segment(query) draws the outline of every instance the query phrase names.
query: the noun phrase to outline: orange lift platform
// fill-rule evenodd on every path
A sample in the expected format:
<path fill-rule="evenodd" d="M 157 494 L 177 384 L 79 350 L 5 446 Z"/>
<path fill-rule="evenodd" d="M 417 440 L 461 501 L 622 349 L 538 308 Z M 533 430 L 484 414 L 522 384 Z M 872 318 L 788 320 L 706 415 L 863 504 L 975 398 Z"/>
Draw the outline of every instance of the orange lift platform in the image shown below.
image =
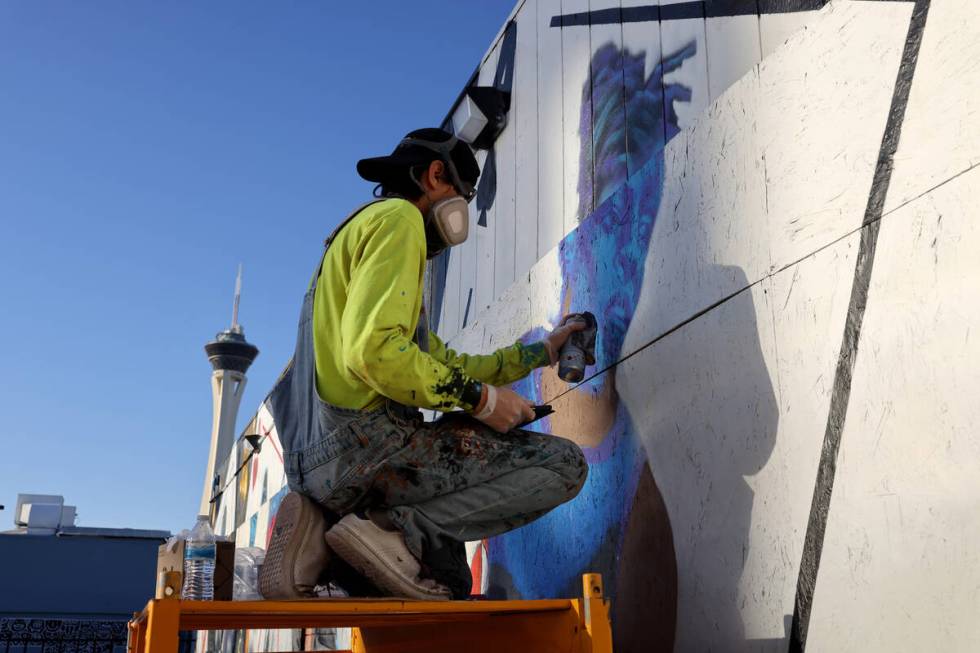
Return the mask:
<path fill-rule="evenodd" d="M 533 651 L 537 653 L 612 653 L 609 601 L 603 597 L 602 580 L 599 574 L 585 574 L 583 578 L 583 599 L 491 601 L 454 601 L 440 602 L 393 599 L 326 599 L 283 601 L 191 601 L 176 599 L 153 599 L 129 623 L 127 653 L 177 653 L 180 631 L 352 627 L 352 653 L 436 653 L 454 651 L 469 653 L 500 653 L 504 651 Z"/>

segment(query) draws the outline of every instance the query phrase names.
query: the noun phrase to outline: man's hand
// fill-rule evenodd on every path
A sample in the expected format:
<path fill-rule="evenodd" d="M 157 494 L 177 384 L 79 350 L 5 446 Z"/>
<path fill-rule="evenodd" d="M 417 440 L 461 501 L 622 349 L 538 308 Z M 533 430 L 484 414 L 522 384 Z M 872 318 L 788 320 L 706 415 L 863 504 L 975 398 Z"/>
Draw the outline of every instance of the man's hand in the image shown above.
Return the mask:
<path fill-rule="evenodd" d="M 557 363 L 560 350 L 572 333 L 585 329 L 588 325 L 585 319 L 576 314 L 571 314 L 564 317 L 559 327 L 550 332 L 543 340 L 545 346 L 548 351 L 552 365 Z"/>
<path fill-rule="evenodd" d="M 499 433 L 506 433 L 514 429 L 517 425 L 534 419 L 535 415 L 533 404 L 508 388 L 485 385 L 483 387 L 483 397 L 473 413 L 474 417 Z"/>

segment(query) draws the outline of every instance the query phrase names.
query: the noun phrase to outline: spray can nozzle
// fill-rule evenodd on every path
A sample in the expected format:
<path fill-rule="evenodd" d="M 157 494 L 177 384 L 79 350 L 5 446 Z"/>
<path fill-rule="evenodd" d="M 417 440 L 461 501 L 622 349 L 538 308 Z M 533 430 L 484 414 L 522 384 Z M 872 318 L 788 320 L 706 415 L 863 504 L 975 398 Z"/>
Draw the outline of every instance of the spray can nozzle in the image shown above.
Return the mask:
<path fill-rule="evenodd" d="M 575 320 L 580 320 L 586 322 L 586 328 L 572 333 L 560 349 L 558 375 L 561 379 L 569 383 L 578 383 L 584 379 L 586 365 L 595 365 L 595 345 L 597 330 L 597 321 L 591 311 L 567 315 L 562 324 Z"/>

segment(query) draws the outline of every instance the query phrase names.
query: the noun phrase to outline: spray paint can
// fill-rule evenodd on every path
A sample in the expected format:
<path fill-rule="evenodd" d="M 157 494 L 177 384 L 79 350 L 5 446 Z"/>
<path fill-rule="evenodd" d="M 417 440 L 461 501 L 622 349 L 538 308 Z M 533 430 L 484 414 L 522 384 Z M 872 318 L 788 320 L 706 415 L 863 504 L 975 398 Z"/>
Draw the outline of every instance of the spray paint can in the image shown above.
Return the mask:
<path fill-rule="evenodd" d="M 573 320 L 584 320 L 587 325 L 585 329 L 572 333 L 560 350 L 558 374 L 559 378 L 569 383 L 578 383 L 584 379 L 586 365 L 595 365 L 595 344 L 597 329 L 597 320 L 591 312 L 567 315 L 564 323 Z"/>

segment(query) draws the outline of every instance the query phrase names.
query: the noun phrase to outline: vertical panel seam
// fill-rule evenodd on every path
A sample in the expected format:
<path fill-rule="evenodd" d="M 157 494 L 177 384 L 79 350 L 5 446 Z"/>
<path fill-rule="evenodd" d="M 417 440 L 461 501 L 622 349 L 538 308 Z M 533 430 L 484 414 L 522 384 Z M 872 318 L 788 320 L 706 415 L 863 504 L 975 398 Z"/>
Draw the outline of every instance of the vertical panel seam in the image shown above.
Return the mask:
<path fill-rule="evenodd" d="M 595 109 L 593 87 L 594 76 L 592 68 L 592 58 L 593 54 L 592 45 L 592 29 L 591 0 L 588 1 L 589 10 L 589 27 L 587 36 L 588 42 L 587 52 L 589 61 L 587 86 L 589 94 L 590 118 L 590 131 L 589 135 L 590 145 L 590 160 L 589 164 L 591 172 L 591 177 L 589 185 L 591 198 L 591 204 L 590 213 L 595 210 L 595 159 L 595 142 L 594 137 Z M 576 215 L 576 223 L 580 223 L 585 216 Z M 581 204 L 581 196 L 579 200 Z"/>
<path fill-rule="evenodd" d="M 527 272 L 529 280 L 531 276 L 531 269 L 540 260 L 541 242 L 541 98 L 537 91 L 541 73 L 541 59 L 538 55 L 538 50 L 541 46 L 541 34 L 538 30 L 542 23 L 538 18 L 538 4 L 535 0 L 534 7 L 534 153 L 534 202 L 537 209 L 534 219 L 534 258 Z M 517 211 L 516 205 L 513 211 Z"/>
<path fill-rule="evenodd" d="M 517 238 L 518 230 L 517 226 L 518 220 L 517 206 L 519 178 L 518 171 L 518 150 L 519 138 L 518 129 L 519 115 L 517 111 L 518 102 L 517 69 L 519 61 L 517 56 L 518 48 L 517 40 L 521 35 L 521 31 L 518 27 L 518 15 L 516 12 L 513 17 L 514 29 L 518 31 L 515 39 L 513 68 L 511 72 L 511 110 L 515 120 L 514 131 L 513 166 L 514 174 L 513 192 L 511 199 L 511 212 L 513 216 L 513 229 L 511 246 L 513 250 L 511 275 L 508 287 L 515 282 L 516 276 L 518 255 Z M 535 75 L 535 89 L 537 81 Z"/>
<path fill-rule="evenodd" d="M 561 169 L 562 172 L 560 186 L 562 201 L 560 210 L 562 218 L 562 235 L 559 239 L 559 244 L 566 234 L 565 223 L 565 190 L 564 169 L 566 156 L 565 153 L 565 122 L 566 118 L 564 113 L 565 72 L 564 59 L 565 31 L 563 27 L 560 27 L 559 52 L 559 63 L 561 68 L 560 83 L 561 100 L 560 104 L 562 129 L 561 130 L 561 160 L 562 164 Z M 564 14 L 564 6 L 565 0 L 560 0 L 559 4 L 559 8 L 562 14 Z"/>
<path fill-rule="evenodd" d="M 629 128 L 627 106 L 627 89 L 625 69 L 626 67 L 626 54 L 627 54 L 625 34 L 625 24 L 622 19 L 623 13 L 623 7 L 622 0 L 620 0 L 620 20 L 619 24 L 620 30 L 620 61 L 622 81 L 622 96 L 624 127 L 624 144 L 623 148 L 624 156 L 625 177 L 628 181 L 630 174 L 630 159 L 629 155 L 630 149 Z"/>

